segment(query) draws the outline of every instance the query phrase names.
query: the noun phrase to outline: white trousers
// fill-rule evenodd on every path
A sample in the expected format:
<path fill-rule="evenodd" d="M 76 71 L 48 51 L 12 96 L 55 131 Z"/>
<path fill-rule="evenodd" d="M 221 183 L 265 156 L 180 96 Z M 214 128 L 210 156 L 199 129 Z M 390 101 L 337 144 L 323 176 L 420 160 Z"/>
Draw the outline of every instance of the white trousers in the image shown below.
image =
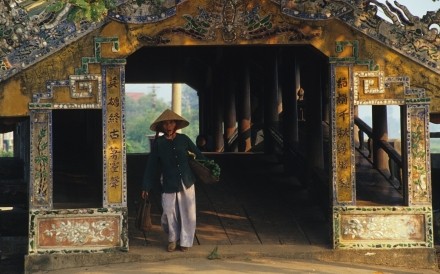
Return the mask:
<path fill-rule="evenodd" d="M 168 235 L 168 242 L 175 242 L 180 241 L 180 246 L 185 247 L 192 247 L 195 235 L 196 223 L 196 214 L 195 191 L 195 187 L 194 185 L 187 189 L 184 187 L 183 191 L 175 193 L 162 193 L 162 203 L 163 213 L 161 219 L 161 224 L 163 229 Z"/>

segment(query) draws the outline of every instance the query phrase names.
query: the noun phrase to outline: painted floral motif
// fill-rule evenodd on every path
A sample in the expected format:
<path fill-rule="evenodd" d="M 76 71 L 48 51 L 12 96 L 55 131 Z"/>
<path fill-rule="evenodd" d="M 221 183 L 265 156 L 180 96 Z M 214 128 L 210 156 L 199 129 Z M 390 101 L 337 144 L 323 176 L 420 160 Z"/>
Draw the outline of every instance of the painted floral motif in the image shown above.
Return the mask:
<path fill-rule="evenodd" d="M 49 174 L 49 154 L 48 149 L 49 141 L 47 126 L 42 126 L 38 132 L 37 138 L 36 149 L 35 148 L 36 154 L 34 158 L 34 197 L 36 202 L 41 203 L 47 202 L 48 198 L 48 188 L 49 184 L 48 180 Z"/>
<path fill-rule="evenodd" d="M 220 37 L 227 43 L 235 43 L 240 40 L 252 40 L 263 39 L 280 35 L 288 35 L 288 41 L 302 41 L 311 40 L 321 35 L 323 30 L 319 27 L 311 27 L 298 24 L 283 23 L 277 24 L 274 23 L 274 14 L 270 12 L 265 12 L 262 5 L 256 5 L 249 8 L 244 1 L 217 1 L 205 7 L 199 7 L 198 14 L 185 14 L 181 16 L 187 21 L 183 26 L 174 26 L 162 30 L 154 36 L 149 36 L 141 35 L 138 39 L 143 43 L 152 45 L 165 44 L 170 43 L 170 39 L 167 35 L 179 33 L 189 36 L 196 40 L 214 40 Z"/>
<path fill-rule="evenodd" d="M 113 250 L 128 251 L 128 209 L 124 207 L 116 208 L 89 208 L 46 210 L 42 209 L 34 210 L 30 210 L 29 225 L 29 254 L 42 254 L 88 252 L 105 252 L 109 250 Z"/>
<path fill-rule="evenodd" d="M 85 1 L 77 0 L 61 1 L 47 0 L 25 1 L 11 0 L 13 1 L 0 0 L 0 81 L 8 78 L 19 71 L 40 60 L 45 56 L 58 50 L 69 42 L 99 26 L 103 21 L 107 13 L 107 9 L 118 5 L 112 1 Z"/>
<path fill-rule="evenodd" d="M 419 112 L 418 115 L 411 115 L 412 119 L 411 120 L 411 177 L 414 189 L 413 190 L 413 198 L 417 201 L 427 201 L 428 197 L 428 188 L 426 164 L 426 156 L 425 123 L 425 115 L 423 112 Z"/>
<path fill-rule="evenodd" d="M 0 81 L 7 79 L 21 70 L 37 62 L 70 42 L 103 25 L 104 17 L 128 23 L 148 24 L 164 20 L 177 14 L 177 6 L 188 0 L 135 0 L 83 1 L 79 0 L 63 1 L 46 0 L 26 1 L 0 1 L 0 63 Z M 272 0 L 285 15 L 304 20 L 326 20 L 330 18 L 339 18 L 355 28 L 435 70 L 440 70 L 440 54 L 439 50 L 440 36 L 433 26 L 440 23 L 440 11 L 429 11 L 421 18 L 415 16 L 404 6 L 397 2 L 384 4 L 376 1 L 362 0 L 357 1 L 349 0 L 334 1 L 312 0 Z M 206 1 L 210 7 L 200 7 L 200 14 L 187 17 L 188 25 L 177 30 L 199 37 L 201 34 L 204 39 L 210 38 L 212 29 L 220 29 L 224 40 L 229 43 L 238 39 L 256 39 L 289 32 L 294 33 L 288 41 L 297 41 L 312 38 L 320 34 L 320 30 L 313 30 L 313 33 L 306 33 L 296 27 L 274 24 L 270 13 L 259 17 L 261 5 L 250 11 L 243 12 L 241 6 L 246 5 L 246 1 L 229 0 L 225 1 Z M 151 44 L 162 44 L 167 42 L 163 35 L 143 38 L 152 39 Z M 376 14 L 380 8 L 391 22 L 384 20 Z"/>
<path fill-rule="evenodd" d="M 298 17 L 304 19 L 327 19 L 344 14 L 353 10 L 353 8 L 348 4 L 341 1 L 334 1 L 312 0 L 285 0 L 280 2 L 281 6 L 284 13 L 288 14 L 294 17 Z"/>
<path fill-rule="evenodd" d="M 422 233 L 420 225 L 414 217 L 415 216 L 388 216 L 349 218 L 342 227 L 344 238 L 349 239 L 356 240 L 387 240 L 410 239 L 418 239 Z"/>
<path fill-rule="evenodd" d="M 51 229 L 46 229 L 43 234 L 49 237 L 55 237 L 56 243 L 65 243 L 77 245 L 81 245 L 93 243 L 99 243 L 105 241 L 113 242 L 115 236 L 115 232 L 112 229 L 115 221 L 102 220 L 93 222 L 85 221 L 76 221 L 66 220 L 68 221 L 63 221 L 56 224 L 55 223 L 51 225 Z"/>
<path fill-rule="evenodd" d="M 177 5 L 188 0 L 128 0 L 130 1 L 125 1 L 124 5 L 120 5 L 115 9 L 109 12 L 109 17 L 115 20 L 130 23 L 148 23 L 157 22 L 168 18 L 176 14 Z"/>
<path fill-rule="evenodd" d="M 353 206 L 333 207 L 334 231 L 333 238 L 335 247 L 345 249 L 383 249 L 406 248 L 420 248 L 433 247 L 432 218 L 432 210 L 429 206 L 397 207 L 379 207 L 369 206 L 365 207 Z"/>
<path fill-rule="evenodd" d="M 421 18 L 412 14 L 405 5 L 401 5 L 397 0 L 392 4 L 386 0 L 386 4 L 376 1 L 365 0 L 353 1 L 294 0 L 282 0 L 273 2 L 279 2 L 282 12 L 289 16 L 303 20 L 326 20 L 330 18 L 339 18 L 349 24 L 366 34 L 379 40 L 406 55 L 414 58 L 434 69 L 439 69 L 440 53 L 439 49 L 440 40 L 440 36 L 436 27 L 440 21 L 440 11 L 429 11 Z M 381 11 L 388 20 L 385 20 L 377 15 Z"/>

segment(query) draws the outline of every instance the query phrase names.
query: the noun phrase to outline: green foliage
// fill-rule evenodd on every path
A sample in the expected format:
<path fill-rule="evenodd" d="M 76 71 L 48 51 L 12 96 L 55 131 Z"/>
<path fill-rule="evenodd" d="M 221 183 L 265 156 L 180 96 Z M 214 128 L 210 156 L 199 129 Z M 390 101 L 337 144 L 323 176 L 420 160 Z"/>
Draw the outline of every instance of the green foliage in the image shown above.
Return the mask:
<path fill-rule="evenodd" d="M 430 152 L 433 154 L 440 154 L 440 139 L 436 138 L 431 138 L 430 141 Z"/>
<path fill-rule="evenodd" d="M 156 98 L 151 94 L 146 94 L 136 101 L 126 96 L 125 106 L 126 114 L 126 130 L 127 152 L 130 153 L 142 153 L 150 151 L 149 136 L 154 136 L 155 132 L 151 131 L 149 128 L 151 124 L 165 109 L 170 107 L 162 100 Z"/>
<path fill-rule="evenodd" d="M 198 134 L 200 129 L 199 126 L 199 99 L 196 91 L 190 87 L 185 84 L 182 89 L 182 116 L 190 122 L 190 125 L 182 130 L 182 132 L 190 137 L 194 142 Z"/>
<path fill-rule="evenodd" d="M 212 175 L 218 179 L 220 178 L 221 170 L 219 165 L 212 160 L 198 160 L 197 158 L 197 161 L 201 163 L 204 166 L 210 170 Z"/>
<path fill-rule="evenodd" d="M 11 151 L 0 151 L 0 157 L 13 157 L 13 152 Z"/>
<path fill-rule="evenodd" d="M 49 12 L 55 12 L 55 13 L 60 11 L 64 8 L 65 4 L 64 2 L 60 1 L 55 1 L 55 2 L 50 4 L 50 5 L 47 6 L 46 11 Z"/>
<path fill-rule="evenodd" d="M 149 93 L 136 100 L 126 96 L 125 101 L 126 123 L 126 145 L 127 153 L 144 153 L 150 151 L 150 146 L 149 137 L 153 138 L 156 133 L 149 129 L 152 122 L 167 108 L 171 108 L 169 104 L 165 103 L 162 99 L 158 98 L 151 93 Z M 198 98 L 196 92 L 186 86 L 182 91 L 182 116 L 190 122 L 190 125 L 182 130 L 182 133 L 186 134 L 194 141 L 199 132 L 198 105 Z"/>
<path fill-rule="evenodd" d="M 59 13 L 63 10 L 67 3 L 71 4 L 72 6 L 68 12 L 67 16 L 67 20 L 75 22 L 79 22 L 83 20 L 94 22 L 98 22 L 103 20 L 107 15 L 108 11 L 116 7 L 117 1 L 115 0 L 65 0 L 61 1 L 53 1 L 47 6 L 46 11 L 49 12 Z"/>

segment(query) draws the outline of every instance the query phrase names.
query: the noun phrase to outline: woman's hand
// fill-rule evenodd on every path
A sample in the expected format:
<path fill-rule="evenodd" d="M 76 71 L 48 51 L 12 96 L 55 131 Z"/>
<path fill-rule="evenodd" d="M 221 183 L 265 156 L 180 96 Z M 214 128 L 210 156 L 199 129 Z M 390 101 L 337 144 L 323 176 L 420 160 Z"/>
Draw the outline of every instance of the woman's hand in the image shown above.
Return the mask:
<path fill-rule="evenodd" d="M 142 191 L 141 195 L 142 199 L 147 199 L 148 198 L 148 194 L 150 194 L 146 191 Z"/>

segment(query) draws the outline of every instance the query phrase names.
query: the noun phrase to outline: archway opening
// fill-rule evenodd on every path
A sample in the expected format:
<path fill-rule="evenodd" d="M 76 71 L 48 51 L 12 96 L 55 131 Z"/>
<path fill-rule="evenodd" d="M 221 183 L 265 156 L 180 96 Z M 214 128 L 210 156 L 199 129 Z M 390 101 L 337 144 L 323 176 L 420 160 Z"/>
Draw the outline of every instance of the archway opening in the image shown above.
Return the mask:
<path fill-rule="evenodd" d="M 357 114 L 355 120 L 357 135 L 355 136 L 356 156 L 356 200 L 358 205 L 368 206 L 385 205 L 404 205 L 404 199 L 405 183 L 403 179 L 402 134 L 402 130 L 401 107 L 397 105 L 382 106 L 368 105 L 357 106 Z"/>
<path fill-rule="evenodd" d="M 329 77 L 328 59 L 310 46 L 237 46 L 221 47 L 184 46 L 178 47 L 144 47 L 127 58 L 125 83 L 185 83 L 197 92 L 199 101 L 199 130 L 212 138 L 214 151 L 206 154 L 222 166 L 222 181 L 217 185 L 211 186 L 196 184 L 198 216 L 197 244 L 310 244 L 310 238 L 318 239 L 317 244 L 328 245 L 329 199 L 328 173 Z M 141 180 L 148 154 L 127 154 L 128 195 L 129 219 L 133 222 L 136 204 L 139 200 Z M 160 224 L 160 195 L 155 194 L 153 223 Z M 152 243 L 164 243 L 164 237 L 159 228 L 150 233 L 148 240 Z M 144 244 L 142 234 L 132 234 L 130 245 Z M 301 87 L 305 94 L 298 93 Z"/>

